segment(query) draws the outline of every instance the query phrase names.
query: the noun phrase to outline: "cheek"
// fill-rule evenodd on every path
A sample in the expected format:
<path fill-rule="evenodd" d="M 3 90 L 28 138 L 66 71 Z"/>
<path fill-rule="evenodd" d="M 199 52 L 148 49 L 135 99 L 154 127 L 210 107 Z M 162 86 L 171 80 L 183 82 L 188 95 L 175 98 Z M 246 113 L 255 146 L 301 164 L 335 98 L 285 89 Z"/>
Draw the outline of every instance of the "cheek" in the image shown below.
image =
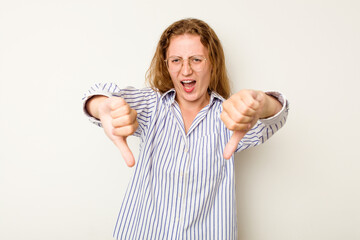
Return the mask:
<path fill-rule="evenodd" d="M 210 85 L 211 79 L 211 74 L 212 73 L 208 72 L 206 73 L 202 76 L 203 80 L 203 83 L 208 86 Z"/>
<path fill-rule="evenodd" d="M 176 81 L 176 74 L 170 73 L 170 77 L 173 84 L 175 85 Z"/>
<path fill-rule="evenodd" d="M 203 78 L 207 80 L 205 81 L 208 83 L 210 83 L 211 75 L 211 73 L 212 71 L 210 66 L 208 66 L 206 70 L 206 71 L 203 72 Z"/>

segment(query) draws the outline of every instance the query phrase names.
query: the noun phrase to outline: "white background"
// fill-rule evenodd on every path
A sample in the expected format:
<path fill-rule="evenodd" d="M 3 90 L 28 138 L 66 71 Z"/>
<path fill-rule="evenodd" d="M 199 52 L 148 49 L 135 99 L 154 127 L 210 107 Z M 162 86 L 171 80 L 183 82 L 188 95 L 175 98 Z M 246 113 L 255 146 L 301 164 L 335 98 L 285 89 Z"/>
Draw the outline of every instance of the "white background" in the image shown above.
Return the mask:
<path fill-rule="evenodd" d="M 236 155 L 236 182 L 239 234 L 239 240 L 360 240 L 360 175 L 359 133 L 360 111 L 359 91 L 360 75 L 360 3 L 355 0 L 273 0 L 211 1 L 207 0 L 161 1 L 140 1 L 80 0 L 38 1 L 0 0 L 0 229 L 0 239 L 9 240 L 71 240 L 75 239 L 100 240 L 110 239 L 124 192 L 133 170 L 126 167 L 118 151 L 99 128 L 87 121 L 82 112 L 82 95 L 92 83 L 112 81 L 124 86 L 143 87 L 145 74 L 162 31 L 171 23 L 184 17 L 195 17 L 207 21 L 217 33 L 224 46 L 228 69 L 234 92 L 244 88 L 281 91 L 289 98 L 291 108 L 287 124 L 268 143 Z M 130 146 L 137 157 L 138 138 L 130 138 Z"/>

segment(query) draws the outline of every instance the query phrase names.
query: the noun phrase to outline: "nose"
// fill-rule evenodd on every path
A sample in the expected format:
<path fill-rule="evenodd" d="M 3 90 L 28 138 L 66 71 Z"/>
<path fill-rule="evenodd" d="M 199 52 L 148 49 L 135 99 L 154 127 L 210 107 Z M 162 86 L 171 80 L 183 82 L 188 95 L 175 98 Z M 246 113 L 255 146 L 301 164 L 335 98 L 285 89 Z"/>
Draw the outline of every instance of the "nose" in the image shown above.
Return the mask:
<path fill-rule="evenodd" d="M 186 76 L 189 75 L 191 75 L 193 71 L 190 65 L 189 59 L 184 59 L 183 62 L 181 70 L 181 73 Z"/>

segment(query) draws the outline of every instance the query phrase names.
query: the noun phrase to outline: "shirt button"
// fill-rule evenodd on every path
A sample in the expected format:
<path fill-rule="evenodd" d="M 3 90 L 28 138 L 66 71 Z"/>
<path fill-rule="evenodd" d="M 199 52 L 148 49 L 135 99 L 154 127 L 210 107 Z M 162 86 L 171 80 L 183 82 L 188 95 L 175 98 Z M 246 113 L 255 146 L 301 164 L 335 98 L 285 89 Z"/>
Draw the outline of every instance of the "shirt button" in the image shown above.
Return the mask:
<path fill-rule="evenodd" d="M 183 177 L 184 173 L 183 175 L 183 172 L 180 172 L 180 176 Z"/>
<path fill-rule="evenodd" d="M 186 146 L 184 150 L 186 152 L 188 152 L 188 148 Z"/>

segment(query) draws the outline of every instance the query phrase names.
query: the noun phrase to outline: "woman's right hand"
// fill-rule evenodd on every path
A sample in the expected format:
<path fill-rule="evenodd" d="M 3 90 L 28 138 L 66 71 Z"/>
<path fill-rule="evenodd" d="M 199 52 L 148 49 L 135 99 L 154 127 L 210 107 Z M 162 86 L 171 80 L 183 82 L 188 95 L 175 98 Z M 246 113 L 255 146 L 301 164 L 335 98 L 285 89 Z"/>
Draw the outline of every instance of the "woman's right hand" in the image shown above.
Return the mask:
<path fill-rule="evenodd" d="M 119 97 L 113 97 L 97 96 L 90 99 L 87 108 L 90 114 L 99 119 L 106 134 L 110 139 L 117 147 L 120 151 L 127 165 L 130 167 L 134 166 L 135 162 L 135 159 L 126 141 L 126 138 L 131 135 L 135 132 L 138 126 L 137 117 L 137 112 L 129 106 L 123 98 Z"/>

